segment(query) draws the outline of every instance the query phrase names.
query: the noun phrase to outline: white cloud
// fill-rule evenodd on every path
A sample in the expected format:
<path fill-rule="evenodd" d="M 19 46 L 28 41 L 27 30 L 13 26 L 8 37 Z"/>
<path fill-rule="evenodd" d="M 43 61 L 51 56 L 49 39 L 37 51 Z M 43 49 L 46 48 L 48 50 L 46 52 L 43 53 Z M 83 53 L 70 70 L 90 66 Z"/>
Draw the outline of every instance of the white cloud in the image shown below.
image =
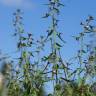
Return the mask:
<path fill-rule="evenodd" d="M 32 1 L 30 0 L 0 0 L 0 4 L 1 3 L 6 6 L 15 7 L 20 7 L 29 8 L 33 7 Z"/>

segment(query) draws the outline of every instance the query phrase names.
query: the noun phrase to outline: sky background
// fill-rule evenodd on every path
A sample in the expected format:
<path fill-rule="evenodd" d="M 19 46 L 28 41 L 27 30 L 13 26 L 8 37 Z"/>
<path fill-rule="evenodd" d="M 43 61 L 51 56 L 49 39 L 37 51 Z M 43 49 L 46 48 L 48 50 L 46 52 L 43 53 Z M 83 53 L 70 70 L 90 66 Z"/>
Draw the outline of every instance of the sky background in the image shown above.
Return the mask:
<path fill-rule="evenodd" d="M 41 18 L 46 11 L 47 11 L 47 7 L 42 4 L 44 4 L 48 2 L 48 0 L 0 0 L 0 51 L 1 49 L 3 53 L 11 53 L 15 51 L 16 49 L 16 41 L 12 36 L 13 32 L 14 34 L 14 29 L 12 24 L 13 14 L 16 10 L 18 8 L 20 8 L 24 13 L 23 18 L 24 16 L 24 24 L 26 32 L 31 32 L 37 37 L 39 37 L 40 34 L 46 34 L 46 31 L 49 25 L 48 19 L 47 21 L 45 18 L 45 20 Z M 65 5 L 65 7 L 61 9 L 61 15 L 59 25 L 60 31 L 63 32 L 64 36 L 63 37 L 67 42 L 63 50 L 66 50 L 65 55 L 64 55 L 66 58 L 74 54 L 75 49 L 77 48 L 73 38 L 71 37 L 82 31 L 82 29 L 80 25 L 80 22 L 86 19 L 88 15 L 93 15 L 95 18 L 96 14 L 96 0 L 62 0 L 62 1 Z"/>
<path fill-rule="evenodd" d="M 4 55 L 5 54 L 7 53 L 10 55 L 14 55 L 16 54 L 12 54 L 16 51 L 16 39 L 11 36 L 14 34 L 14 29 L 12 24 L 13 14 L 16 10 L 16 9 L 20 8 L 24 13 L 23 18 L 24 16 L 24 21 L 25 31 L 28 32 L 32 32 L 37 39 L 40 35 L 41 34 L 46 35 L 46 30 L 47 30 L 49 25 L 49 21 L 45 19 L 45 20 L 41 18 L 46 11 L 47 11 L 47 7 L 42 4 L 44 4 L 48 2 L 48 0 L 0 0 L 0 49 Z M 92 16 L 96 17 L 96 0 L 61 0 L 65 5 L 65 7 L 63 8 L 61 8 L 61 14 L 60 18 L 59 27 L 60 31 L 63 32 L 63 39 L 68 43 L 66 44 L 65 45 L 63 49 L 62 48 L 64 58 L 66 59 L 69 57 L 73 56 L 77 49 L 78 49 L 77 44 L 73 38 L 72 36 L 76 35 L 77 34 L 82 31 L 83 31 L 81 25 L 80 27 L 80 22 L 85 20 L 88 16 L 88 15 L 92 15 Z"/>

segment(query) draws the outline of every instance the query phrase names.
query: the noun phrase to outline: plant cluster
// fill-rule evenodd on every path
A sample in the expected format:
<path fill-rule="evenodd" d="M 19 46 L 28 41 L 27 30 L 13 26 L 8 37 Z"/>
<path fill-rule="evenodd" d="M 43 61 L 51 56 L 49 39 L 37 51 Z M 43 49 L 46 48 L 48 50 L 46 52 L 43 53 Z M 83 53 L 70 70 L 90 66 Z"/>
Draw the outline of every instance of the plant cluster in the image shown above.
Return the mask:
<path fill-rule="evenodd" d="M 64 32 L 59 32 L 58 28 L 59 26 L 59 20 L 58 18 L 60 14 L 60 8 L 64 6 L 61 1 L 62 0 L 49 0 L 48 4 L 44 4 L 48 7 L 48 10 L 42 18 L 46 19 L 50 19 L 50 25 L 46 31 L 47 36 L 40 36 L 39 40 L 35 40 L 35 39 L 32 33 L 26 32 L 25 31 L 23 22 L 23 16 L 22 18 L 23 12 L 19 9 L 18 8 L 14 14 L 13 25 L 15 29 L 14 37 L 17 38 L 17 48 L 18 56 L 14 59 L 13 59 L 9 62 L 4 62 L 0 75 L 0 92 L 0 96 L 48 96 L 96 96 L 96 81 L 95 83 L 96 77 L 96 43 L 95 45 L 96 37 L 96 27 L 93 22 L 95 21 L 94 17 L 89 15 L 85 22 L 81 22 L 80 24 L 83 28 L 83 31 L 78 34 L 78 36 L 73 36 L 77 42 L 79 46 L 76 56 L 73 57 L 67 61 L 64 61 L 64 59 L 61 54 L 61 48 L 67 43 L 63 40 L 62 33 Z M 50 81 L 51 81 L 53 85 L 53 93 L 49 93 L 47 94 L 44 89 L 44 85 L 49 82 Z M 49 52 L 46 56 L 46 46 L 50 46 L 47 50 L 49 50 Z M 1 79 L 3 78 L 4 87 L 1 86 L 2 84 Z M 42 52 L 45 52 L 45 55 L 42 55 Z M 74 68 L 72 66 L 76 65 Z M 1 61 L 3 59 L 1 58 L 0 58 Z"/>

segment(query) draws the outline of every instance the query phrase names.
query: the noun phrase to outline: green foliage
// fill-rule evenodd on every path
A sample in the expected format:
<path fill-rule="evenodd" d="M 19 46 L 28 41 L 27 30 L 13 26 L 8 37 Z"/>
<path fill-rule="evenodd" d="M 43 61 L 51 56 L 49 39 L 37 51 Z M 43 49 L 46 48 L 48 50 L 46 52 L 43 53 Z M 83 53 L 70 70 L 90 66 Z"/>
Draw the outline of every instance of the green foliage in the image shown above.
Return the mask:
<path fill-rule="evenodd" d="M 95 44 L 93 44 L 96 40 L 96 30 L 96 26 L 94 26 L 92 22 L 93 22 L 94 18 L 90 15 L 83 24 L 81 21 L 82 28 L 83 26 L 84 31 L 79 33 L 78 36 L 73 36 L 75 39 L 79 44 L 79 48 L 75 57 L 72 57 L 72 59 L 69 58 L 69 60 L 65 62 L 63 57 L 61 55 L 61 49 L 65 43 L 65 42 L 62 37 L 63 32 L 59 32 L 58 29 L 59 22 L 58 17 L 60 14 L 60 8 L 64 6 L 61 2 L 60 0 L 49 0 L 48 4 L 44 4 L 48 7 L 48 10 L 42 18 L 45 19 L 50 18 L 50 25 L 48 30 L 47 28 L 47 35 L 45 36 L 40 36 L 39 40 L 33 38 L 33 34 L 25 31 L 23 23 L 23 18 L 22 16 L 23 14 L 19 8 L 13 15 L 14 15 L 13 25 L 15 30 L 14 37 L 17 38 L 17 44 L 18 56 L 14 59 L 11 61 L 7 63 L 5 62 L 3 67 L 2 68 L 1 72 L 4 80 L 2 84 L 0 81 L 0 96 L 6 96 L 1 94 L 5 93 L 8 96 L 46 96 L 44 85 L 50 81 L 52 81 L 53 87 L 54 90 L 52 94 L 47 93 L 47 96 L 96 96 L 96 81 L 95 83 L 96 77 L 96 48 Z M 47 49 L 48 50 L 50 50 L 49 54 L 46 55 L 46 51 L 46 46 L 49 46 L 49 49 Z M 45 52 L 44 56 L 41 55 L 42 52 Z M 1 86 L 4 82 L 4 87 Z M 74 67 L 74 65 L 76 65 L 79 67 Z M 18 69 L 15 69 L 17 65 Z M 1 58 L 0 58 L 1 61 L 3 59 Z M 0 80 L 2 79 L 0 76 Z M 50 47 L 49 45 L 46 44 L 50 44 Z M 90 42 L 89 40 L 90 37 Z"/>

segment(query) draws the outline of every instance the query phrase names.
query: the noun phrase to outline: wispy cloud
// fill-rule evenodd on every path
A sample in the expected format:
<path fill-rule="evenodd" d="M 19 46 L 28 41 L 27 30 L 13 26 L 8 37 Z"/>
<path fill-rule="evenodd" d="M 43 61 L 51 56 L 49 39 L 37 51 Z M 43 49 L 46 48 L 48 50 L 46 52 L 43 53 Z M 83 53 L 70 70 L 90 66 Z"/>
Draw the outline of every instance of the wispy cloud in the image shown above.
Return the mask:
<path fill-rule="evenodd" d="M 32 8 L 33 6 L 32 0 L 0 0 L 0 3 L 6 6 L 15 7 L 21 7 L 28 8 Z"/>

